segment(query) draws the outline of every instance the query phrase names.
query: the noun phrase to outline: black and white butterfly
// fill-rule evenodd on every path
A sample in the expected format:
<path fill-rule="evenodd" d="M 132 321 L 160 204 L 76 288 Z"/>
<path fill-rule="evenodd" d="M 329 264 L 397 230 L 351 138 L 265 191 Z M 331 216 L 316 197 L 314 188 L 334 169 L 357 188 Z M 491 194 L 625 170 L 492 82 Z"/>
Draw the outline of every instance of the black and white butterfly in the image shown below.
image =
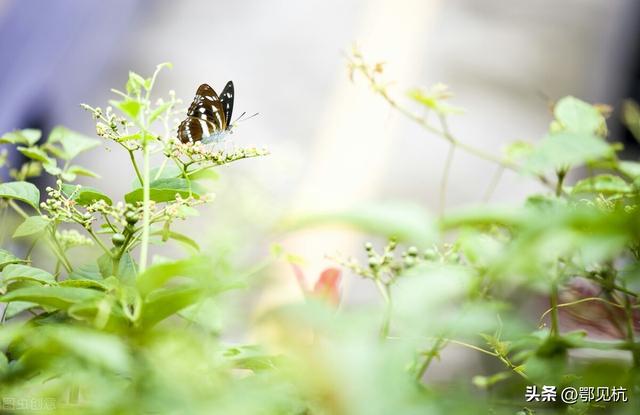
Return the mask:
<path fill-rule="evenodd" d="M 232 81 L 228 81 L 219 97 L 212 87 L 207 84 L 202 84 L 197 90 L 196 95 L 187 112 L 187 118 L 179 124 L 177 135 L 179 140 L 184 143 L 195 142 L 201 141 L 204 144 L 219 141 L 227 132 L 231 130 L 232 124 L 231 120 L 234 101 L 234 86 Z"/>

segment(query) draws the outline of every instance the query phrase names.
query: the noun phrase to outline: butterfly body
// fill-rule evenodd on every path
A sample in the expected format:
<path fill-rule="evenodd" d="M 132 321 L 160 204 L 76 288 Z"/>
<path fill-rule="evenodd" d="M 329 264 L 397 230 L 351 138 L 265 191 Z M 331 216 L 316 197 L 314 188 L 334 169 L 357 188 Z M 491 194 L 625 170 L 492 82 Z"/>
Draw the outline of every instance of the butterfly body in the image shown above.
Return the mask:
<path fill-rule="evenodd" d="M 187 112 L 187 118 L 178 126 L 178 139 L 184 143 L 194 143 L 199 141 L 205 144 L 220 141 L 231 128 L 231 118 L 233 110 L 234 96 L 234 86 L 232 81 L 229 81 L 219 96 L 212 87 L 207 84 L 201 84 L 197 91 L 196 95 Z"/>

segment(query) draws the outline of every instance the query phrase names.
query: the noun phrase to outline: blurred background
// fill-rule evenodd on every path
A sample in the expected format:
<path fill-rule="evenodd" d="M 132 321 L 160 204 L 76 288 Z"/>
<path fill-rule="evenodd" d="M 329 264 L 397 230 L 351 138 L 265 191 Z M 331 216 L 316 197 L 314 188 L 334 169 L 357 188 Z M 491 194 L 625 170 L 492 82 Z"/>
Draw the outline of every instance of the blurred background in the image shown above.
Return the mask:
<path fill-rule="evenodd" d="M 163 96 L 171 88 L 188 106 L 198 85 L 207 82 L 219 90 L 231 78 L 236 86 L 235 111 L 261 114 L 241 124 L 225 146 L 265 146 L 272 152 L 269 157 L 225 166 L 222 180 L 216 186 L 217 200 L 200 221 L 209 224 L 209 232 L 198 232 L 200 241 L 233 234 L 257 255 L 266 253 L 272 241 L 308 259 L 306 270 L 311 277 L 328 265 L 325 254 L 361 252 L 359 238 L 335 229 L 314 230 L 276 238 L 267 231 L 283 217 L 293 212 L 338 209 L 358 204 L 400 199 L 416 202 L 436 213 L 447 144 L 404 119 L 370 91 L 364 81 L 349 82 L 345 57 L 355 41 L 369 60 L 386 62 L 385 72 L 392 92 L 402 99 L 410 87 L 446 83 L 456 93 L 452 103 L 465 109 L 465 113 L 449 120 L 452 131 L 461 140 L 498 155 L 505 143 L 516 139 L 535 140 L 543 136 L 550 120 L 548 102 L 568 94 L 590 101 L 618 105 L 623 97 L 638 96 L 638 24 L 640 3 L 632 0 L 601 0 L 529 1 L 471 0 L 249 1 L 153 1 L 0 0 L 0 132 L 26 127 L 48 130 L 58 123 L 91 135 L 94 129 L 91 117 L 81 110 L 78 103 L 105 106 L 112 87 L 123 88 L 129 69 L 148 76 L 159 62 L 171 61 L 175 68 L 162 74 L 155 90 Z M 491 164 L 458 151 L 455 156 L 446 199 L 447 208 L 480 202 L 496 168 Z M 95 151 L 85 157 L 85 163 L 104 177 L 101 187 L 114 196 L 129 191 L 132 175 L 126 153 Z M 530 179 L 505 172 L 492 199 L 497 202 L 518 202 L 537 185 Z M 298 295 L 290 270 L 283 270 L 283 287 L 272 290 L 274 298 Z M 347 292 L 349 302 L 368 301 L 372 287 L 354 285 Z M 615 113 L 612 117 L 612 139 L 626 140 Z"/>

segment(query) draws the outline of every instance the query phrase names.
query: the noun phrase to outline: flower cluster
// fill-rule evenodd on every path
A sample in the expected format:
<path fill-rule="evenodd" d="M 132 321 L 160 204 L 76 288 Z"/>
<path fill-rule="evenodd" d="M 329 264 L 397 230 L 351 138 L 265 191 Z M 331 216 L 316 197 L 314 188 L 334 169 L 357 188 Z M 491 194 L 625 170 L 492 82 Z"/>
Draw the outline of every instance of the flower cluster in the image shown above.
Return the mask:
<path fill-rule="evenodd" d="M 437 247 L 428 248 L 421 252 L 416 246 L 411 246 L 404 250 L 398 253 L 398 245 L 396 240 L 391 239 L 384 248 L 382 252 L 377 252 L 374 248 L 372 243 L 368 242 L 364 246 L 368 259 L 366 266 L 360 265 L 358 261 L 352 257 L 346 259 L 338 257 L 332 257 L 336 262 L 362 277 L 376 280 L 379 279 L 386 284 L 393 282 L 396 278 L 417 265 L 429 263 L 458 263 L 461 259 L 460 255 L 452 245 L 447 244 L 443 245 L 442 250 Z"/>
<path fill-rule="evenodd" d="M 55 233 L 56 238 L 60 244 L 64 251 L 66 251 L 71 248 L 81 246 L 91 246 L 95 243 L 92 240 L 82 235 L 75 230 L 63 230 Z"/>
<path fill-rule="evenodd" d="M 250 148 L 246 148 L 235 150 L 231 152 L 226 152 L 222 150 L 215 150 L 209 146 L 205 145 L 200 142 L 190 143 L 183 143 L 177 140 L 173 140 L 169 146 L 169 151 L 167 155 L 181 161 L 185 165 L 189 165 L 199 163 L 205 163 L 214 166 L 224 165 L 242 159 L 268 155 L 267 149 Z"/>
<path fill-rule="evenodd" d="M 104 111 L 99 107 L 94 108 L 83 103 L 81 107 L 92 113 L 92 117 L 96 120 L 96 132 L 98 136 L 116 141 L 121 141 L 123 136 L 123 130 L 126 137 L 126 130 L 130 124 L 126 119 L 115 114 L 110 106 Z"/>
<path fill-rule="evenodd" d="M 88 212 L 83 212 L 78 209 L 78 205 L 74 199 L 79 188 L 79 186 L 70 194 L 65 193 L 62 186 L 62 180 L 56 181 L 56 188 L 48 187 L 45 189 L 48 196 L 46 200 L 40 204 L 40 207 L 48 213 L 51 218 L 57 221 L 68 222 L 76 222 L 81 223 L 85 226 L 89 226 L 93 219 L 92 215 Z"/>

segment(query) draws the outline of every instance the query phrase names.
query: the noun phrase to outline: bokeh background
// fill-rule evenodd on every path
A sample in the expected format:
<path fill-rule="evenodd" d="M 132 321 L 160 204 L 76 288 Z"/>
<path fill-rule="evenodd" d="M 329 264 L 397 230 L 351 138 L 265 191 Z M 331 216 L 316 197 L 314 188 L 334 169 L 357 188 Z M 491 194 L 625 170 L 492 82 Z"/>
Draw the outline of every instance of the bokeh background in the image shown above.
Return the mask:
<path fill-rule="evenodd" d="M 497 154 L 506 143 L 515 139 L 536 140 L 546 132 L 550 118 L 548 101 L 570 94 L 588 101 L 618 105 L 622 98 L 638 95 L 638 38 L 640 3 L 632 0 L 497 1 L 484 0 L 250 1 L 196 1 L 0 0 L 0 132 L 29 127 L 47 130 L 58 123 L 91 135 L 94 123 L 78 104 L 104 105 L 111 98 L 110 87 L 122 87 L 130 69 L 147 76 L 159 62 L 170 61 L 175 67 L 160 76 L 157 92 L 173 89 L 187 106 L 200 82 L 221 88 L 229 78 L 236 84 L 236 111 L 261 114 L 241 124 L 226 145 L 239 147 L 254 145 L 271 149 L 270 157 L 225 167 L 221 181 L 216 186 L 217 202 L 195 227 L 200 242 L 223 235 L 236 235 L 254 255 L 266 254 L 270 243 L 277 242 L 308 260 L 307 271 L 311 276 L 330 263 L 324 256 L 340 251 L 349 254 L 360 251 L 360 238 L 336 229 L 317 229 L 285 236 L 273 235 L 273 226 L 292 212 L 338 209 L 358 204 L 400 199 L 420 203 L 435 212 L 447 145 L 396 114 L 361 82 L 351 83 L 347 76 L 345 56 L 355 41 L 368 59 L 387 61 L 386 72 L 392 91 L 402 98 L 408 88 L 444 82 L 455 92 L 454 104 L 465 108 L 465 114 L 453 117 L 450 128 L 461 140 Z M 480 202 L 496 168 L 490 164 L 458 151 L 455 157 L 447 195 L 447 208 Z M 125 153 L 94 151 L 84 161 L 106 179 L 102 185 L 113 196 L 129 191 L 132 174 Z M 492 201 L 516 202 L 537 186 L 530 179 L 505 172 Z M 271 291 L 273 297 L 289 297 L 297 291 L 292 274 L 283 271 L 281 286 Z M 370 286 L 346 288 L 348 301 L 368 301 Z M 625 140 L 615 113 L 612 117 L 613 138 Z"/>

